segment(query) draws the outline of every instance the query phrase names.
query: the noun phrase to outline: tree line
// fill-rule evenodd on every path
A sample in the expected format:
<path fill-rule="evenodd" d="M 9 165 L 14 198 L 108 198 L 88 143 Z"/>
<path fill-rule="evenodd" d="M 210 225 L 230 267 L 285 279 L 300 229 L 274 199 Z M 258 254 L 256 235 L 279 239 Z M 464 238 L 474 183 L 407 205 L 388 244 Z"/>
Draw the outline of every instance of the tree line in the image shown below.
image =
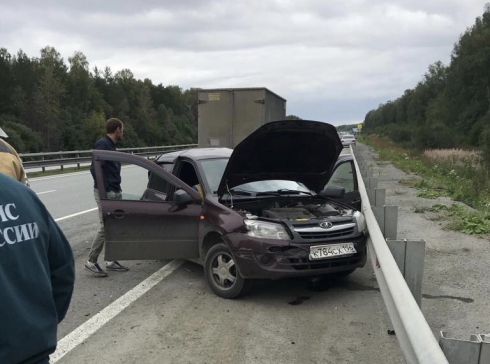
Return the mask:
<path fill-rule="evenodd" d="M 336 127 L 337 131 L 340 132 L 352 132 L 352 129 L 356 129 L 358 127 L 359 123 L 355 124 L 345 124 L 337 126 Z"/>
<path fill-rule="evenodd" d="M 124 139 L 120 147 L 133 147 L 197 143 L 197 89 L 182 90 L 179 86 L 154 85 L 150 79 L 138 80 L 128 68 L 114 73 L 109 67 L 91 69 L 85 55 L 81 52 L 75 52 L 66 63 L 55 48 L 48 46 L 40 50 L 40 57 L 28 57 L 21 49 L 14 55 L 4 48 L 0 48 L 0 126 L 9 136 L 8 141 L 20 152 L 43 152 L 65 150 L 80 150 L 91 149 L 96 139 L 105 134 L 105 120 L 112 116 L 124 121 Z"/>
<path fill-rule="evenodd" d="M 415 88 L 406 90 L 403 95 L 393 101 L 389 101 L 370 111 L 365 116 L 363 132 L 381 134 L 406 147 L 419 148 L 481 148 L 490 161 L 490 5 L 486 4 L 482 17 L 477 17 L 475 23 L 464 32 L 454 46 L 448 66 L 439 61 L 429 66 L 428 70 Z"/>

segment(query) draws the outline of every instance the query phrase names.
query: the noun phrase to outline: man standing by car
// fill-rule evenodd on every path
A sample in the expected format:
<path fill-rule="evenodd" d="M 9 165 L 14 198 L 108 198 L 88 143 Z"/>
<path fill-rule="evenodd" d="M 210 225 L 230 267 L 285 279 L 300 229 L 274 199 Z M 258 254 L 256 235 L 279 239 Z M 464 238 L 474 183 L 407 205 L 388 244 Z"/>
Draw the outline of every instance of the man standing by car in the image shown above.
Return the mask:
<path fill-rule="evenodd" d="M 107 273 L 101 268 L 97 262 L 100 254 L 104 246 L 105 240 L 105 235 L 103 217 L 98 188 L 105 188 L 108 199 L 121 199 L 121 176 L 120 174 L 121 166 L 119 162 L 111 161 L 102 161 L 101 165 L 103 173 L 104 186 L 97 186 L 93 161 L 90 170 L 94 180 L 94 197 L 98 207 L 100 224 L 100 228 L 94 240 L 89 254 L 89 258 L 85 265 L 85 269 L 100 277 L 106 277 Z M 93 149 L 116 151 L 115 144 L 123 139 L 123 125 L 122 121 L 116 118 L 109 118 L 106 123 L 106 135 L 95 143 Z M 114 271 L 128 271 L 129 269 L 116 261 L 106 262 L 106 269 Z"/>
<path fill-rule="evenodd" d="M 70 246 L 61 230 L 33 191 L 7 176 L 0 174 L 0 283 L 1 290 L 0 298 L 0 364 L 29 363 L 45 364 L 49 362 L 49 355 L 55 351 L 57 340 L 57 326 L 64 318 L 71 300 L 75 279 L 73 254 Z"/>

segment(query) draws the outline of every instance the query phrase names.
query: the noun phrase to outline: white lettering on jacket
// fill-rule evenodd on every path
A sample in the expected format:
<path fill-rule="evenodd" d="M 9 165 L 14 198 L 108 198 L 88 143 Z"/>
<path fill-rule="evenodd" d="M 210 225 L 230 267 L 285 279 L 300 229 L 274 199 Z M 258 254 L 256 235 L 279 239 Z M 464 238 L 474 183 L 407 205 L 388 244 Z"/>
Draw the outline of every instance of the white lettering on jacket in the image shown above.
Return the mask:
<path fill-rule="evenodd" d="M 7 244 L 11 245 L 13 244 L 35 239 L 39 237 L 39 228 L 36 222 L 33 222 L 11 227 L 7 227 L 2 229 L 0 227 L 0 248 Z"/>
<path fill-rule="evenodd" d="M 37 222 L 32 222 L 19 225 L 11 226 L 1 226 L 5 224 L 0 224 L 0 248 L 6 245 L 6 244 L 11 245 L 35 239 L 39 237 L 39 228 Z M 20 215 L 16 212 L 17 208 L 13 202 L 5 205 L 0 205 L 0 221 L 3 223 L 17 220 Z"/>
<path fill-rule="evenodd" d="M 10 220 L 17 220 L 19 217 L 19 215 L 15 216 L 13 215 L 11 210 L 12 208 L 16 209 L 16 208 L 15 204 L 11 203 L 10 204 L 2 205 L 0 205 L 0 218 L 2 222 L 6 222 Z"/>

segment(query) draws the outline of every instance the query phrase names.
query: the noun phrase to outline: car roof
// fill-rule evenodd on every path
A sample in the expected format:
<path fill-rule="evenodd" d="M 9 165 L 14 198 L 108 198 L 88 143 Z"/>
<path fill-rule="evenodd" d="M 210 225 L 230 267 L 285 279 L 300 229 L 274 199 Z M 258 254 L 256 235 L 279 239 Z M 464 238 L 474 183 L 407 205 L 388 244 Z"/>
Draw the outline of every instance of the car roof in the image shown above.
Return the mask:
<path fill-rule="evenodd" d="M 175 159 L 179 157 L 183 157 L 188 158 L 194 160 L 198 160 L 220 158 L 226 158 L 231 156 L 233 150 L 228 148 L 192 148 L 194 149 L 189 149 L 172 152 L 163 154 L 155 159 L 156 163 L 173 163 Z"/>
<path fill-rule="evenodd" d="M 181 156 L 195 160 L 211 159 L 218 158 L 225 158 L 230 156 L 233 150 L 228 148 L 196 148 L 190 149 L 177 151 L 164 154 L 158 157 L 155 161 L 157 163 L 173 163 L 177 157 Z M 342 162 L 348 160 L 353 160 L 353 156 L 350 154 L 341 154 L 338 158 L 337 163 Z"/>

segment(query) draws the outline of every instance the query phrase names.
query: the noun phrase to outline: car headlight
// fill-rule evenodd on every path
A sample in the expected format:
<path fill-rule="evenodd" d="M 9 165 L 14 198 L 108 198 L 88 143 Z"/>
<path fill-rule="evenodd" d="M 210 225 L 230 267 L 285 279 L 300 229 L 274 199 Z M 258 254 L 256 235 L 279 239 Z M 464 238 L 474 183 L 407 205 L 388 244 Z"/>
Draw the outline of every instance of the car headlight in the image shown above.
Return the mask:
<path fill-rule="evenodd" d="M 359 232 L 363 232 L 367 227 L 364 215 L 361 212 L 357 211 L 355 213 L 354 211 L 353 217 L 357 224 Z"/>
<path fill-rule="evenodd" d="M 248 230 L 248 235 L 252 237 L 271 239 L 278 239 L 285 240 L 290 239 L 289 234 L 283 226 L 279 224 L 255 220 L 249 220 L 245 219 L 244 222 Z"/>

